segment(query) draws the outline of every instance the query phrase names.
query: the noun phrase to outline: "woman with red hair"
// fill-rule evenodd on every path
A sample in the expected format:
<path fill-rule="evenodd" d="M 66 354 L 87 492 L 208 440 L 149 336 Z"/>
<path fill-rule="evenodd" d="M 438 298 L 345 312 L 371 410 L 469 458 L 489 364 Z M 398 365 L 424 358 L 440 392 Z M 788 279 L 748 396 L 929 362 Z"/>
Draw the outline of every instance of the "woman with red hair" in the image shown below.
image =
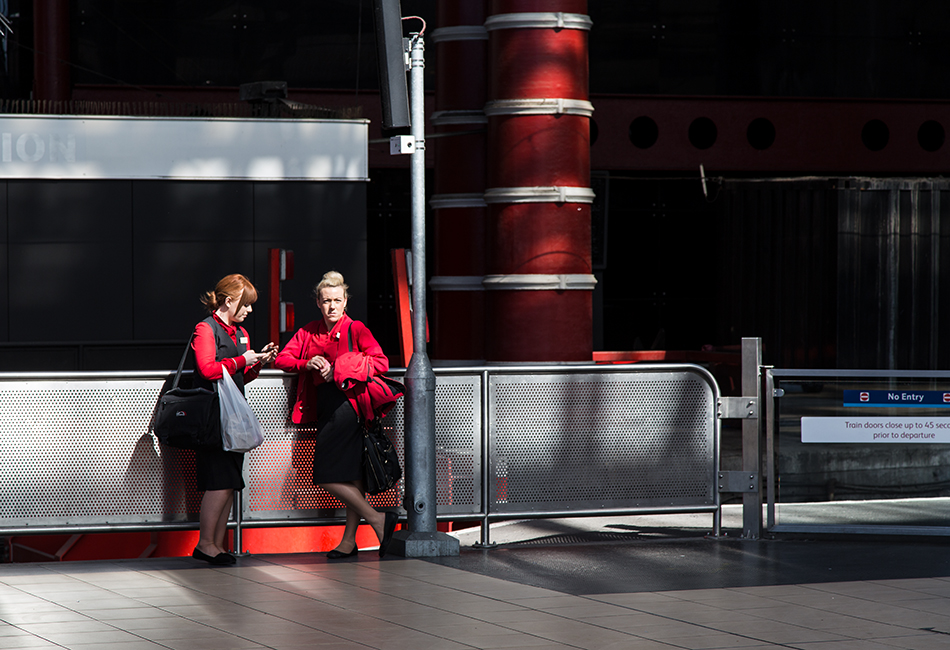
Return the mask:
<path fill-rule="evenodd" d="M 273 361 L 277 351 L 275 343 L 268 343 L 260 353 L 251 349 L 247 332 L 240 324 L 245 320 L 257 298 L 257 290 L 244 275 L 232 274 L 220 280 L 213 291 L 208 292 L 200 299 L 211 315 L 196 325 L 192 345 L 192 351 L 195 371 L 194 385 L 211 389 L 226 369 L 243 395 L 245 383 L 257 378 L 263 364 Z M 226 551 L 226 535 L 234 491 L 244 489 L 243 471 L 244 453 L 220 450 L 196 450 L 196 473 L 198 490 L 203 491 L 199 519 L 199 541 L 193 552 L 193 557 L 215 565 L 235 564 L 235 558 Z"/>

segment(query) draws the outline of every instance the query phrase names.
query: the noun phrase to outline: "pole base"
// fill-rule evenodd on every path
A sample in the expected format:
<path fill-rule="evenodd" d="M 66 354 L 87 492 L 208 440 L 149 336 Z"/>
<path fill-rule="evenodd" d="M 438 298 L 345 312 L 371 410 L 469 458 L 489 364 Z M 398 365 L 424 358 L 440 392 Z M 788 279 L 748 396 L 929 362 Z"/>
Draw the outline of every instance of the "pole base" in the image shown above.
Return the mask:
<path fill-rule="evenodd" d="M 393 555 L 404 557 L 457 557 L 460 553 L 460 547 L 459 540 L 445 533 L 439 532 L 411 532 L 407 530 L 401 530 L 394 533 L 387 552 Z"/>

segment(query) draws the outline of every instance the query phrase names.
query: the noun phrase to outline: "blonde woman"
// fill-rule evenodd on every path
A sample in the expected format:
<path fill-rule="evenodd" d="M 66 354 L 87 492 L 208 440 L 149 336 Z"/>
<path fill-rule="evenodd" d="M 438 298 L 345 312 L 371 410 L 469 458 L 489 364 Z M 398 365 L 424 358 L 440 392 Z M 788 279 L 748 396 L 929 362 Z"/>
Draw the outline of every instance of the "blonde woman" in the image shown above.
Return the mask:
<path fill-rule="evenodd" d="M 317 430 L 313 466 L 313 482 L 335 497 L 346 506 L 346 523 L 341 541 L 326 557 L 333 560 L 351 557 L 357 554 L 356 535 L 360 521 L 365 520 L 374 530 L 380 541 L 379 556 L 385 555 L 398 519 L 397 513 L 376 511 L 366 500 L 361 478 L 362 446 L 361 420 L 371 420 L 393 404 L 400 395 L 376 395 L 366 387 L 370 379 L 389 370 L 389 362 L 378 343 L 364 324 L 346 315 L 348 288 L 341 273 L 329 271 L 315 287 L 314 296 L 323 318 L 312 322 L 296 332 L 293 338 L 277 356 L 275 364 L 278 369 L 298 374 L 297 393 L 292 415 L 293 423 L 316 423 Z"/>

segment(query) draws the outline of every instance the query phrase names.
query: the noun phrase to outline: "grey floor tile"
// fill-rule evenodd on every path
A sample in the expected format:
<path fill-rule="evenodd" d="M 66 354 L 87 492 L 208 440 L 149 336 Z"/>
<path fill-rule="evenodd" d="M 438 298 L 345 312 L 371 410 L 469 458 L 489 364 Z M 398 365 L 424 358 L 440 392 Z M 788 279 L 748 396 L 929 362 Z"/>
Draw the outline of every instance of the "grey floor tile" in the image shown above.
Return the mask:
<path fill-rule="evenodd" d="M 220 650 L 223 648 L 230 650 L 271 650 L 266 646 L 257 643 L 231 636 L 217 636 L 219 637 L 181 640 L 180 639 L 161 641 L 164 646 L 173 650 Z"/>
<path fill-rule="evenodd" d="M 471 614 L 472 618 L 500 625 L 506 625 L 512 622 L 521 622 L 525 623 L 551 620 L 553 615 L 548 612 L 543 612 L 539 610 L 510 608 L 506 609 L 475 613 Z"/>
<path fill-rule="evenodd" d="M 35 606 L 37 607 L 49 605 L 56 606 L 46 599 L 20 590 L 16 590 L 0 595 L 0 606 L 5 609 L 18 607 Z"/>
<path fill-rule="evenodd" d="M 875 640 L 877 643 L 881 644 L 889 650 L 946 650 L 948 643 L 946 636 L 931 634 L 932 635 L 899 637 Z"/>
<path fill-rule="evenodd" d="M 58 622 L 83 621 L 94 620 L 84 614 L 63 608 L 53 610 L 34 612 L 7 613 L 1 605 L 0 608 L 0 620 L 13 625 L 27 625 L 39 623 L 51 623 Z"/>
<path fill-rule="evenodd" d="M 136 607 L 134 602 L 127 602 L 126 605 L 133 605 L 122 608 L 115 608 L 87 611 L 86 614 L 89 618 L 118 625 L 124 625 L 124 621 L 129 620 L 156 618 L 157 619 L 170 619 L 173 617 L 169 613 L 157 608 L 146 606 L 140 606 Z"/>
<path fill-rule="evenodd" d="M 69 650 L 162 650 L 166 648 L 163 645 L 145 640 L 131 641 L 126 640 L 115 643 L 108 643 L 96 642 L 88 644 L 78 643 L 72 643 L 68 646 Z"/>
<path fill-rule="evenodd" d="M 62 646 L 32 635 L 20 636 L 2 637 L 2 643 L 0 646 L 5 650 L 17 650 L 21 648 L 31 650 L 44 650 L 54 648 L 58 650 L 62 650 Z"/>
<path fill-rule="evenodd" d="M 735 648 L 747 648 L 751 646 L 761 646 L 761 641 L 741 636 L 719 633 L 710 633 L 699 636 L 663 638 L 663 642 L 677 648 L 688 650 L 715 650 Z"/>
<path fill-rule="evenodd" d="M 788 644 L 789 647 L 796 648 L 800 650 L 894 650 L 894 646 L 889 646 L 875 641 L 859 640 L 845 640 L 843 641 L 829 641 L 809 643 L 802 643 L 798 644 L 794 643 Z"/>
<path fill-rule="evenodd" d="M 113 629 L 108 631 L 76 631 L 46 632 L 39 636 L 49 641 L 68 647 L 73 645 L 108 644 L 125 644 L 140 641 L 141 637 L 122 630 Z"/>

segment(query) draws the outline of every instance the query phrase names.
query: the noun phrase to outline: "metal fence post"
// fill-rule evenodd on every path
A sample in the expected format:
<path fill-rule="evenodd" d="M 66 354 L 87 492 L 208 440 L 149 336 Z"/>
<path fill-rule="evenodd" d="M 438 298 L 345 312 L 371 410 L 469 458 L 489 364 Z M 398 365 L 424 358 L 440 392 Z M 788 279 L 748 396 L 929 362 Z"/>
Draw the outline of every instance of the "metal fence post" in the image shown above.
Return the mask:
<path fill-rule="evenodd" d="M 236 555 L 240 555 L 244 554 L 243 547 L 242 533 L 243 517 L 243 490 L 235 490 L 233 496 L 232 512 L 235 522 L 235 526 L 233 530 L 233 542 L 234 548 L 233 550 Z"/>
<path fill-rule="evenodd" d="M 759 539 L 762 529 L 762 481 L 757 479 L 761 476 L 761 416 L 754 419 L 742 419 L 742 462 L 743 474 L 754 476 L 757 489 L 743 492 L 743 519 L 742 538 Z M 755 397 L 757 403 L 761 404 L 761 385 L 760 381 L 761 353 L 761 338 L 743 338 L 741 344 L 741 385 L 743 397 Z"/>

